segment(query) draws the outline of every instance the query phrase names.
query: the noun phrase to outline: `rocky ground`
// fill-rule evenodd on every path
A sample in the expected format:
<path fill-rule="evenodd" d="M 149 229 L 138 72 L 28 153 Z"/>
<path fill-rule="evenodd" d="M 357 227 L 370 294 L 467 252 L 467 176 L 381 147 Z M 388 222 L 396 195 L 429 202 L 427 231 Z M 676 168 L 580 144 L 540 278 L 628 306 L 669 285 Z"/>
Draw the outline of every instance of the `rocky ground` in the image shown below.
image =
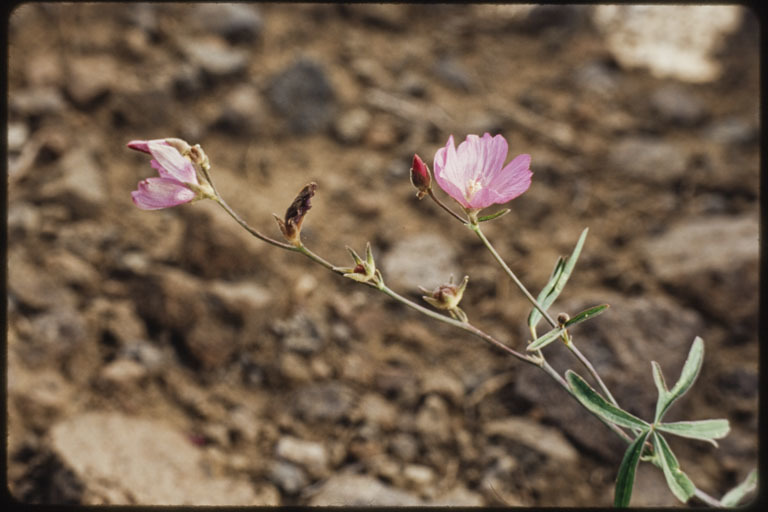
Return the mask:
<path fill-rule="evenodd" d="M 513 213 L 487 224 L 486 233 L 534 294 L 543 286 L 558 255 L 569 253 L 584 226 L 591 228 L 581 259 L 555 310 L 573 313 L 597 303 L 611 303 L 609 312 L 574 329 L 574 340 L 600 370 L 622 406 L 647 418 L 656 400 L 649 361 L 656 360 L 673 381 L 695 336 L 706 340 L 705 364 L 696 386 L 670 413 L 669 419 L 728 418 L 733 429 L 717 448 L 697 441 L 671 440 L 682 467 L 700 488 L 718 497 L 746 476 L 757 460 L 758 367 L 757 363 L 759 106 L 757 21 L 738 9 L 702 18 L 725 27 L 699 26 L 678 53 L 661 44 L 703 19 L 677 10 L 643 22 L 647 12 L 625 14 L 585 7 L 374 5 L 32 4 L 14 10 L 10 19 L 8 159 L 8 480 L 14 497 L 29 503 L 194 504 L 418 504 L 560 506 L 609 505 L 624 444 L 536 368 L 525 366 L 467 335 L 402 307 L 383 296 L 252 238 L 214 204 L 203 202 L 157 212 L 138 211 L 129 200 L 137 181 L 153 174 L 145 156 L 125 149 L 128 140 L 177 136 L 206 148 L 220 192 L 251 224 L 278 237 L 271 213 L 282 213 L 306 182 L 320 185 L 304 227 L 304 243 L 337 265 L 349 264 L 345 244 L 361 250 L 369 240 L 388 284 L 413 299 L 453 275 L 471 275 L 463 306 L 473 322 L 522 351 L 528 305 L 471 233 L 427 201 L 418 202 L 407 176 L 415 152 L 428 162 L 450 134 L 503 133 L 513 153 L 532 154 L 533 186 L 510 205 Z M 676 505 L 659 471 L 643 463 L 632 504 Z M 643 64 L 621 38 L 639 18 L 660 56 Z M 545 352 L 556 368 L 583 371 L 562 347 L 551 345 Z"/>

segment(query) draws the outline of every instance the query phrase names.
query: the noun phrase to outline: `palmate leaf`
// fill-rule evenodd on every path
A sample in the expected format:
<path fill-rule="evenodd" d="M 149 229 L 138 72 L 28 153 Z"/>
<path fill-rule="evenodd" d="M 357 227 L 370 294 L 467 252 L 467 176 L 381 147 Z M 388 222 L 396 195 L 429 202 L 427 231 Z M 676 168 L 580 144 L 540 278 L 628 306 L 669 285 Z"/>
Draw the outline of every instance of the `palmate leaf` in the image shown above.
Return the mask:
<path fill-rule="evenodd" d="M 703 341 L 700 337 L 696 337 L 693 343 L 683 367 L 680 377 L 672 389 L 667 391 L 661 371 L 658 363 L 652 362 L 654 381 L 659 392 L 655 416 L 655 422 L 659 422 L 674 401 L 684 395 L 693 384 L 700 371 L 703 360 L 704 352 L 704 346 Z"/>
<path fill-rule="evenodd" d="M 589 385 L 586 381 L 573 371 L 568 370 L 565 375 L 568 383 L 577 399 L 590 411 L 608 421 L 617 425 L 630 428 L 638 428 L 642 430 L 646 430 L 650 428 L 649 424 L 641 419 L 611 404 L 592 388 Z"/>
<path fill-rule="evenodd" d="M 582 232 L 572 253 L 566 260 L 560 257 L 556 263 L 555 267 L 549 281 L 537 298 L 537 301 L 545 311 L 552 305 L 564 288 L 569 278 L 578 259 L 585 241 L 588 231 L 586 227 Z M 542 317 L 540 312 L 534 308 L 529 315 L 528 324 L 532 331 L 535 330 L 536 326 Z"/>
<path fill-rule="evenodd" d="M 658 424 L 656 428 L 661 431 L 692 439 L 708 441 L 717 446 L 715 439 L 720 439 L 726 436 L 730 430 L 729 422 L 725 419 L 715 419 L 711 420 L 683 421 Z"/>
<path fill-rule="evenodd" d="M 615 489 L 614 502 L 614 507 L 625 507 L 629 506 L 635 478 L 635 474 L 638 463 L 643 450 L 644 444 L 649 434 L 649 430 L 646 429 L 641 431 L 637 438 L 632 442 L 625 453 L 618 472 Z"/>
<path fill-rule="evenodd" d="M 747 476 L 744 481 L 729 491 L 724 495 L 720 501 L 724 507 L 736 507 L 746 495 L 756 489 L 758 482 L 758 474 L 756 469 L 753 469 Z"/>
<path fill-rule="evenodd" d="M 652 437 L 653 445 L 657 455 L 657 459 L 663 471 L 668 486 L 674 495 L 681 501 L 685 503 L 692 497 L 696 490 L 695 486 L 687 476 L 687 475 L 680 470 L 679 464 L 674 454 L 664 438 L 657 432 L 653 432 Z"/>

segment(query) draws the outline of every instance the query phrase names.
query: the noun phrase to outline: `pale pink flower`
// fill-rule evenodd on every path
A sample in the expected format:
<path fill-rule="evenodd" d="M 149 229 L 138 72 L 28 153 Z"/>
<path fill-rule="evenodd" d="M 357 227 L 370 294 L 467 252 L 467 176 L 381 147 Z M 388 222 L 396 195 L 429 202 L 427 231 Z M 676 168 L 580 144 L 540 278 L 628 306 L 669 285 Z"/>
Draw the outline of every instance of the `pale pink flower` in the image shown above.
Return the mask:
<path fill-rule="evenodd" d="M 504 166 L 508 151 L 508 144 L 501 135 L 492 136 L 486 132 L 482 138 L 476 135 L 470 135 L 456 148 L 452 134 L 445 147 L 436 151 L 433 168 L 436 181 L 445 192 L 467 209 L 478 210 L 494 204 L 503 204 L 524 193 L 530 186 L 532 173 L 529 168 L 531 157 L 527 154 L 518 155 L 508 164 Z"/>
<path fill-rule="evenodd" d="M 164 139 L 145 141 L 132 141 L 127 144 L 129 148 L 152 155 L 151 166 L 158 171 L 159 176 L 146 179 L 139 182 L 137 190 L 131 192 L 132 200 L 139 208 L 147 210 L 162 209 L 186 203 L 198 198 L 199 194 L 188 185 L 197 189 L 199 185 L 196 170 L 191 161 L 186 158 L 173 146 Z"/>

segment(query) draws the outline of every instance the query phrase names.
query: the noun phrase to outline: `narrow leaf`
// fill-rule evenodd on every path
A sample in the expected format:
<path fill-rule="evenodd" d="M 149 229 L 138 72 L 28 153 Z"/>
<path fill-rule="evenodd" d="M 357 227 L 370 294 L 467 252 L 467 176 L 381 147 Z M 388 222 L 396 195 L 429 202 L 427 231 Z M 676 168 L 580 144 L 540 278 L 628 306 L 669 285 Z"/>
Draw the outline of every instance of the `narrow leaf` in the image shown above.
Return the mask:
<path fill-rule="evenodd" d="M 753 469 L 742 483 L 737 486 L 726 493 L 720 501 L 724 507 L 734 507 L 738 506 L 740 501 L 749 493 L 757 488 L 758 480 L 758 474 L 756 469 Z"/>
<path fill-rule="evenodd" d="M 664 438 L 658 432 L 654 432 L 652 436 L 654 448 L 658 456 L 668 486 L 674 495 L 685 504 L 695 492 L 696 488 L 687 475 L 680 470 L 678 461 Z"/>
<path fill-rule="evenodd" d="M 577 374 L 570 370 L 566 371 L 566 378 L 575 396 L 588 410 L 612 423 L 625 427 L 632 428 L 639 428 L 644 430 L 649 428 L 649 424 L 641 419 L 611 404 L 593 389 L 589 385 L 586 381 Z"/>
<path fill-rule="evenodd" d="M 644 444 L 649 434 L 649 430 L 642 430 L 638 436 L 630 445 L 625 453 L 618 472 L 615 489 L 614 502 L 614 507 L 628 507 L 630 502 L 632 492 L 634 483 L 636 469 L 643 450 Z"/>
<path fill-rule="evenodd" d="M 729 432 L 730 428 L 728 420 L 724 419 L 715 419 L 711 420 L 685 421 L 658 424 L 657 428 L 662 431 L 688 438 L 709 441 L 716 445 L 713 440 L 725 437 Z"/>
<path fill-rule="evenodd" d="M 547 306 L 543 305 L 547 297 L 552 291 L 561 274 L 566 260 L 561 256 L 559 256 L 549 280 L 538 296 L 537 301 L 545 310 Z M 535 308 L 533 308 L 528 318 L 529 327 L 533 330 L 536 326 L 542 317 L 541 313 Z"/>
<path fill-rule="evenodd" d="M 656 361 L 652 361 L 653 378 L 658 392 L 658 396 L 654 420 L 656 422 L 660 421 L 660 416 L 667 402 L 669 392 L 660 366 Z"/>
<path fill-rule="evenodd" d="M 483 222 L 495 219 L 500 217 L 510 212 L 510 208 L 506 208 L 506 209 L 501 210 L 492 214 L 488 215 L 478 218 L 478 222 Z"/>
<path fill-rule="evenodd" d="M 528 351 L 535 351 L 540 349 L 551 343 L 557 339 L 566 329 L 562 327 L 558 327 L 551 330 L 535 340 L 530 343 L 527 348 Z"/>
<path fill-rule="evenodd" d="M 565 327 L 569 327 L 576 324 L 580 323 L 588 319 L 601 314 L 610 306 L 607 304 L 603 304 L 601 305 L 595 306 L 579 313 L 565 323 Z"/>
<path fill-rule="evenodd" d="M 657 416 L 656 421 L 659 421 L 672 404 L 672 403 L 685 394 L 694 382 L 698 375 L 703 361 L 704 349 L 703 341 L 700 337 L 696 337 L 693 343 L 683 367 L 680 377 L 677 382 L 662 401 L 661 405 L 657 404 Z"/>

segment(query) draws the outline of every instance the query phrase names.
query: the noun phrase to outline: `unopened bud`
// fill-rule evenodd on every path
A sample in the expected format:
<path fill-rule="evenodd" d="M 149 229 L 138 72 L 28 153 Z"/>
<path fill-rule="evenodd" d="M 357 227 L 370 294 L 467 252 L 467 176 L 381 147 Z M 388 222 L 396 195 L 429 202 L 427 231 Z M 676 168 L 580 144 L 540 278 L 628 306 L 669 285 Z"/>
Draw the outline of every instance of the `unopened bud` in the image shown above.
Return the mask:
<path fill-rule="evenodd" d="M 335 268 L 335 270 L 342 272 L 344 276 L 360 282 L 369 282 L 381 277 L 378 273 L 372 253 L 370 242 L 366 243 L 366 257 L 364 261 L 351 247 L 346 247 L 355 262 L 355 266 L 350 268 Z"/>
<path fill-rule="evenodd" d="M 564 326 L 570 319 L 570 317 L 567 313 L 563 312 L 560 312 L 557 317 L 557 321 L 560 326 Z"/>
<path fill-rule="evenodd" d="M 430 172 L 427 166 L 418 155 L 414 155 L 412 166 L 410 170 L 410 179 L 414 187 L 418 189 L 417 196 L 420 200 L 427 194 L 431 186 L 431 179 Z"/>
<path fill-rule="evenodd" d="M 462 298 L 468 282 L 468 276 L 464 277 L 462 282 L 458 285 L 453 285 L 453 275 L 448 284 L 441 285 L 431 292 L 425 289 L 420 287 L 421 291 L 429 295 L 422 296 L 422 298 L 437 309 L 451 310 L 455 310 L 458 306 Z"/>
<path fill-rule="evenodd" d="M 310 199 L 314 196 L 315 191 L 317 187 L 316 183 L 312 182 L 303 187 L 302 189 L 286 211 L 284 219 L 279 218 L 276 214 L 273 214 L 286 240 L 297 247 L 301 246 L 300 234 L 303 221 L 306 214 L 311 207 Z"/>

